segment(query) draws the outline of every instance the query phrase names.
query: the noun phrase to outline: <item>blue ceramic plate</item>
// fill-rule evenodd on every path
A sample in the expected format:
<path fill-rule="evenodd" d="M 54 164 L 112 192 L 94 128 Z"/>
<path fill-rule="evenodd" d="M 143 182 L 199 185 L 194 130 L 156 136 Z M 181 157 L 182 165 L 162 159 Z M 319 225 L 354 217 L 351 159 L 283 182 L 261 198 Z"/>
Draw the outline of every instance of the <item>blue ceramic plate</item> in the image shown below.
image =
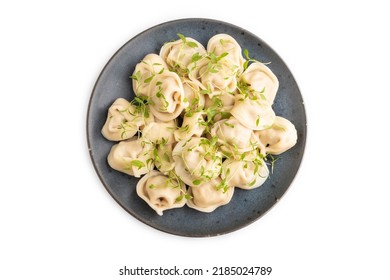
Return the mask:
<path fill-rule="evenodd" d="M 111 195 L 126 211 L 139 220 L 156 229 L 176 235 L 196 237 L 213 236 L 228 233 L 244 227 L 257 220 L 271 208 L 284 194 L 295 177 L 301 162 L 305 146 L 306 132 L 306 116 L 301 94 L 291 72 L 281 58 L 262 40 L 246 30 L 228 23 L 209 19 L 182 19 L 164 23 L 146 30 L 129 41 L 114 54 L 102 71 L 94 87 L 89 104 L 87 119 L 87 138 L 91 158 L 97 173 L 106 189 Z M 268 65 L 278 78 L 280 83 L 279 89 L 273 107 L 276 114 L 287 118 L 295 125 L 298 132 L 298 142 L 293 148 L 279 156 L 279 160 L 275 163 L 274 172 L 261 187 L 250 191 L 236 189 L 233 198 L 228 205 L 217 208 L 213 213 L 203 213 L 187 207 L 165 211 L 163 216 L 159 216 L 141 199 L 136 194 L 137 179 L 114 170 L 109 166 L 106 159 L 111 147 L 114 143 L 107 140 L 101 135 L 101 129 L 105 122 L 109 106 L 120 96 L 130 101 L 134 95 L 129 77 L 133 72 L 136 64 L 148 53 L 158 53 L 164 42 L 178 39 L 177 32 L 193 38 L 205 46 L 212 36 L 219 33 L 225 33 L 234 37 L 243 49 L 248 49 L 250 56 L 260 61 L 272 63 Z"/>

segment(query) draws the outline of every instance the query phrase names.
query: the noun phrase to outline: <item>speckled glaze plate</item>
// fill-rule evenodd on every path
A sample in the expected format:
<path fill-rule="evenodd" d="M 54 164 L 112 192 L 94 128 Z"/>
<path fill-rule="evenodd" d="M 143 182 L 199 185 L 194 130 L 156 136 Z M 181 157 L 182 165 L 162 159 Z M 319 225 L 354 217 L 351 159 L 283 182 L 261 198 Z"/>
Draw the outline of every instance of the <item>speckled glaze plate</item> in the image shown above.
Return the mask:
<path fill-rule="evenodd" d="M 160 24 L 140 33 L 129 41 L 114 54 L 102 71 L 95 85 L 90 99 L 87 117 L 87 136 L 90 155 L 98 176 L 109 193 L 125 210 L 137 219 L 154 228 L 165 232 L 177 235 L 195 237 L 215 236 L 231 232 L 244 227 L 259 219 L 263 215 L 280 199 L 289 187 L 295 177 L 301 162 L 304 150 L 306 137 L 306 117 L 302 97 L 296 82 L 287 66 L 274 50 L 258 37 L 244 29 L 225 22 L 207 19 L 181 19 Z M 136 186 L 138 179 L 113 170 L 107 163 L 107 156 L 114 143 L 107 140 L 101 135 L 101 129 L 105 122 L 108 108 L 117 98 L 122 97 L 131 100 L 134 95 L 129 77 L 133 72 L 136 64 L 148 53 L 158 53 L 164 42 L 178 39 L 177 32 L 196 39 L 205 46 L 212 36 L 219 33 L 225 33 L 234 37 L 243 49 L 247 49 L 251 57 L 264 62 L 271 62 L 269 66 L 278 78 L 280 83 L 279 89 L 273 107 L 277 115 L 287 118 L 295 125 L 298 132 L 298 142 L 293 148 L 279 156 L 279 160 L 275 164 L 273 173 L 261 187 L 250 191 L 236 189 L 231 202 L 225 206 L 217 208 L 213 213 L 205 213 L 194 210 L 186 206 L 182 208 L 165 211 L 163 216 L 159 216 L 141 199 L 136 195 Z"/>

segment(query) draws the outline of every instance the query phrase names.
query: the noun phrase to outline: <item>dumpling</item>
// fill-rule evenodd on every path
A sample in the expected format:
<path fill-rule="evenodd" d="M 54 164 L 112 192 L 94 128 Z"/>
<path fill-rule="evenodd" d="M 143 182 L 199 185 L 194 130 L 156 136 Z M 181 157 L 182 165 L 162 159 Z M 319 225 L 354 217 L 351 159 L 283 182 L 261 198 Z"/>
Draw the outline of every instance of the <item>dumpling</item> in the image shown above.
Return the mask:
<path fill-rule="evenodd" d="M 141 62 L 136 65 L 133 75 L 131 76 L 132 80 L 133 90 L 136 96 L 143 96 L 147 97 L 148 90 L 150 82 L 155 75 L 160 74 L 166 70 L 168 72 L 168 67 L 165 62 L 161 57 L 156 54 L 151 53 L 147 55 L 143 58 Z"/>
<path fill-rule="evenodd" d="M 297 140 L 297 132 L 295 126 L 288 120 L 277 115 L 273 124 L 270 128 L 263 130 L 255 132 L 259 139 L 259 143 L 261 143 L 260 148 L 263 154 L 270 153 L 268 154 L 278 155 L 286 151 L 291 148 L 296 144 Z"/>
<path fill-rule="evenodd" d="M 112 168 L 116 170 L 138 178 L 142 175 L 147 173 L 154 169 L 153 156 L 153 145 L 146 143 L 140 139 L 131 139 L 122 141 L 112 147 L 109 154 L 107 158 L 108 163 Z"/>
<path fill-rule="evenodd" d="M 190 186 L 197 186 L 202 183 L 207 182 L 219 176 L 221 170 L 222 160 L 222 154 L 218 150 L 215 142 L 216 141 L 201 137 L 192 137 L 192 138 L 180 141 L 176 145 L 173 151 L 173 158 L 175 162 L 175 171 L 184 183 Z"/>
<path fill-rule="evenodd" d="M 235 103 L 230 113 L 237 119 L 245 126 L 253 130 L 262 130 L 271 127 L 275 119 L 275 113 L 272 108 L 270 104 L 259 99 L 254 100 L 250 98 L 246 98 L 239 94 L 235 96 L 236 100 Z"/>
<path fill-rule="evenodd" d="M 158 118 L 155 122 L 151 122 L 144 127 L 142 131 L 142 139 L 151 143 L 156 144 L 160 144 L 171 143 L 175 142 L 174 133 L 176 128 L 176 124 L 174 120 L 172 120 L 167 122 L 159 121 Z"/>
<path fill-rule="evenodd" d="M 188 71 L 187 68 L 189 64 L 198 59 L 206 53 L 204 46 L 200 43 L 192 38 L 186 37 L 180 34 L 180 39 L 173 42 L 169 42 L 164 44 L 160 51 L 160 55 L 167 64 L 170 70 L 174 71 L 180 75 L 187 75 Z"/>
<path fill-rule="evenodd" d="M 244 71 L 240 77 L 239 84 L 239 89 L 243 95 L 249 96 L 251 98 L 255 97 L 263 100 L 272 105 L 279 87 L 279 82 L 277 78 L 271 70 L 267 66 L 260 62 L 255 62 L 250 64 L 248 68 Z"/>
<path fill-rule="evenodd" d="M 193 136 L 200 137 L 206 128 L 204 124 L 205 120 L 204 119 L 204 113 L 202 112 L 196 112 L 189 115 L 191 116 L 184 115 L 183 119 L 182 126 L 175 131 L 174 134 L 176 141 L 180 141 L 184 139 L 187 139 Z"/>
<path fill-rule="evenodd" d="M 114 101 L 114 103 L 109 107 L 106 121 L 101 131 L 104 137 L 109 140 L 114 141 L 119 141 L 128 139 L 134 136 L 145 124 L 155 120 L 151 114 L 147 114 L 123 98 L 119 98 Z"/>
<path fill-rule="evenodd" d="M 252 130 L 244 126 L 234 117 L 230 117 L 229 119 L 223 119 L 215 123 L 210 130 L 210 134 L 217 139 L 217 143 L 219 147 L 225 156 L 230 157 L 240 157 L 243 152 L 247 152 L 258 148 L 258 140 L 254 134 Z"/>
<path fill-rule="evenodd" d="M 207 55 L 198 62 L 189 65 L 190 72 L 189 73 L 189 78 L 196 83 L 202 88 L 203 93 L 207 94 L 211 96 L 219 95 L 225 93 L 232 93 L 236 90 L 237 86 L 237 80 L 236 76 L 237 72 L 237 66 L 233 64 L 230 60 L 224 57 L 218 57 Z"/>
<path fill-rule="evenodd" d="M 149 104 L 151 113 L 157 118 L 162 121 L 169 121 L 177 118 L 188 104 L 184 99 L 184 91 L 181 80 L 177 74 L 173 72 L 166 71 L 162 73 L 155 76 L 151 81 L 149 86 L 148 97 Z"/>
<path fill-rule="evenodd" d="M 241 73 L 243 69 L 243 65 L 245 61 L 242 55 L 242 51 L 240 46 L 236 40 L 231 36 L 227 34 L 217 34 L 209 39 L 207 46 L 207 52 L 212 53 L 217 57 L 222 55 L 226 53 L 226 58 L 230 60 L 237 68 L 236 72 Z"/>
<path fill-rule="evenodd" d="M 256 188 L 260 186 L 265 182 L 268 177 L 269 173 L 268 167 L 263 159 L 259 157 L 255 159 L 250 158 L 248 159 L 242 159 L 238 160 L 234 159 L 227 159 L 223 162 L 221 178 L 223 179 L 224 184 L 230 187 L 236 187 L 248 190 Z"/>
<path fill-rule="evenodd" d="M 138 183 L 136 187 L 136 191 L 139 197 L 143 199 L 158 215 L 162 216 L 164 211 L 170 209 L 183 207 L 186 203 L 186 199 L 185 195 L 187 191 L 185 185 L 180 181 L 175 181 L 164 175 L 158 171 L 153 170 L 149 173 L 141 178 Z"/>
<path fill-rule="evenodd" d="M 221 184 L 222 178 L 218 177 L 210 181 L 202 184 L 198 187 L 190 187 L 188 193 L 192 198 L 186 201 L 188 206 L 199 211 L 209 213 L 213 211 L 217 208 L 221 206 L 225 205 L 229 203 L 233 195 L 234 191 L 234 187 L 223 188 Z"/>

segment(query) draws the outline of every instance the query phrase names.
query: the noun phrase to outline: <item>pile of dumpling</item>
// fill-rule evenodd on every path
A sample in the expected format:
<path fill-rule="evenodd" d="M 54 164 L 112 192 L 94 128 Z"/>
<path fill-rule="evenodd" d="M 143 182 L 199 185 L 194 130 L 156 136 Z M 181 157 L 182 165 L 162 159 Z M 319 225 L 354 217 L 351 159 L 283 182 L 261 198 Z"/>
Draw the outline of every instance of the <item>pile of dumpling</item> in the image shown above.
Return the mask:
<path fill-rule="evenodd" d="M 137 194 L 153 209 L 161 216 L 164 210 L 186 206 L 204 212 L 212 212 L 218 207 L 229 203 L 236 188 L 250 190 L 261 186 L 269 175 L 268 155 L 277 155 L 294 146 L 297 140 L 297 132 L 294 126 L 289 120 L 275 115 L 272 106 L 279 84 L 278 79 L 266 65 L 249 57 L 248 52 L 244 49 L 244 59 L 241 47 L 234 38 L 226 34 L 215 35 L 208 41 L 207 48 L 194 39 L 178 34 L 179 40 L 165 43 L 158 54 L 148 54 L 137 64 L 131 78 L 135 97 L 131 100 L 117 98 L 108 110 L 107 119 L 102 129 L 102 133 L 106 139 L 117 142 L 113 146 L 108 156 L 108 164 L 116 170 L 138 178 L 142 176 L 136 187 Z"/>

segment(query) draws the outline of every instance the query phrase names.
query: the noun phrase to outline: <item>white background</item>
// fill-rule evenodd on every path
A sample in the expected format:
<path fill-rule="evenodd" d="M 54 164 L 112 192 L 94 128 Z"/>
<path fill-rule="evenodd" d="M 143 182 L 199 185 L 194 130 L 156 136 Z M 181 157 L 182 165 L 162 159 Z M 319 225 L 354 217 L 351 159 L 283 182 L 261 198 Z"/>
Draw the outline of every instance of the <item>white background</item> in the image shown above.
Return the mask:
<path fill-rule="evenodd" d="M 118 275 L 118 270 L 125 265 L 129 267 L 188 267 L 209 269 L 213 266 L 272 266 L 273 273 L 265 279 L 390 279 L 389 202 L 389 115 L 390 73 L 389 10 L 383 1 L 306 1 L 164 1 L 0 1 L 0 114 L 1 118 L 0 247 L 0 279 L 137 279 Z M 124 211 L 107 193 L 94 170 L 88 153 L 86 135 L 86 117 L 89 98 L 98 75 L 113 53 L 131 38 L 144 30 L 162 22 L 187 17 L 212 18 L 232 23 L 250 31 L 271 45 L 286 62 L 299 84 L 306 106 L 308 121 L 308 137 L 304 160 L 297 176 L 287 193 L 273 209 L 254 224 L 233 233 L 213 238 L 184 238 L 160 232 L 143 224 Z M 228 279 L 251 279 L 251 277 L 231 277 Z M 213 279 L 219 277 L 205 276 L 198 279 Z"/>

